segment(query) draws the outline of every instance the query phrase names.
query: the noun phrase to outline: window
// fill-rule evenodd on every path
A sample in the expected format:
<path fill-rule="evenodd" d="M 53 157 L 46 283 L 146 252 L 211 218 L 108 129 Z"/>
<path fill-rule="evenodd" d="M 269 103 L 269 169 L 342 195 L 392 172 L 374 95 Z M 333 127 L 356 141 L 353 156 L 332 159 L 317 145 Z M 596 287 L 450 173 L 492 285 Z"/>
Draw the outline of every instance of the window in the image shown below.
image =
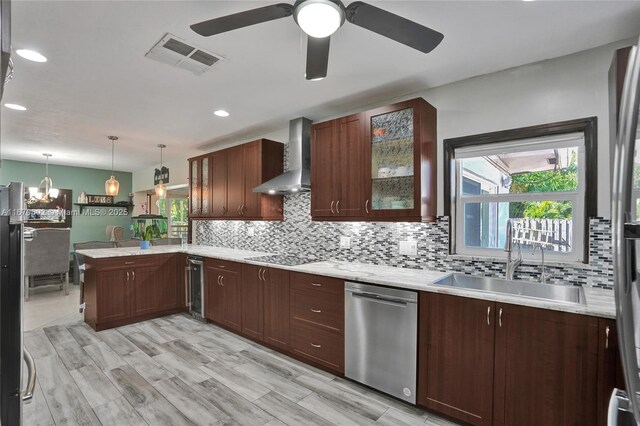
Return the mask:
<path fill-rule="evenodd" d="M 168 237 L 180 237 L 184 235 L 186 236 L 188 232 L 188 199 L 184 198 L 167 198 L 157 200 L 157 204 L 159 213 L 168 218 Z"/>
<path fill-rule="evenodd" d="M 445 183 L 449 199 L 448 211 L 451 229 L 450 252 L 456 254 L 492 257 L 504 257 L 507 221 L 512 221 L 514 242 L 520 246 L 524 257 L 540 257 L 532 251 L 537 245 L 545 248 L 545 258 L 563 261 L 585 261 L 587 245 L 585 241 L 588 218 L 595 206 L 596 197 L 594 179 L 589 173 L 595 173 L 594 137 L 595 118 L 555 124 L 455 139 L 445 140 L 446 158 L 445 176 L 451 177 Z M 545 129 L 552 129 L 551 134 L 543 134 Z M 584 123 L 581 127 L 575 123 Z"/>

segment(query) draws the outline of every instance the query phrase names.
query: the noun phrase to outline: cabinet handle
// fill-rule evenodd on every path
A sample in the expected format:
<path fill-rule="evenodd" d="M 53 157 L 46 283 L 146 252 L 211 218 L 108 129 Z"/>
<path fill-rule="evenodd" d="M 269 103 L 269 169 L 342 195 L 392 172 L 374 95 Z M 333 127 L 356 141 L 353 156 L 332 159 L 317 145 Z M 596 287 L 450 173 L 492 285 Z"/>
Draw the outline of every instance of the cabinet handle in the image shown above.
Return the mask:
<path fill-rule="evenodd" d="M 123 264 L 127 265 L 131 265 L 135 263 L 134 261 L 127 261 Z"/>
<path fill-rule="evenodd" d="M 217 280 L 217 284 L 220 285 L 220 275 L 218 275 Z"/>
<path fill-rule="evenodd" d="M 246 205 L 245 207 L 244 203 L 241 207 L 241 215 L 243 215 L 244 217 L 245 213 Z"/>
<path fill-rule="evenodd" d="M 502 327 L 502 314 L 503 310 L 501 307 L 499 310 L 499 326 Z"/>
<path fill-rule="evenodd" d="M 127 276 L 127 281 L 129 281 L 130 277 L 130 275 L 129 271 L 126 272 Z"/>
<path fill-rule="evenodd" d="M 322 284 L 318 283 L 313 283 L 312 281 L 311 285 L 317 287 L 322 287 Z"/>
<path fill-rule="evenodd" d="M 220 282 L 221 286 L 224 286 L 223 280 L 224 276 L 220 276 Z"/>
<path fill-rule="evenodd" d="M 336 210 L 337 214 L 340 214 L 339 207 L 340 200 L 339 199 L 336 203 Z"/>
<path fill-rule="evenodd" d="M 490 325 L 490 318 L 491 306 L 488 306 L 487 311 L 487 325 Z"/>
<path fill-rule="evenodd" d="M 263 269 L 262 275 L 263 281 L 267 282 L 266 281 L 266 274 L 267 270 L 265 269 Z"/>
<path fill-rule="evenodd" d="M 132 271 L 132 281 L 136 280 L 135 279 L 135 271 Z"/>
<path fill-rule="evenodd" d="M 335 214 L 334 207 L 333 208 L 334 204 L 334 202 L 332 199 L 331 203 L 331 207 L 330 207 L 332 214 Z"/>
<path fill-rule="evenodd" d="M 321 348 L 321 345 L 316 344 L 312 343 L 310 343 L 311 346 L 315 348 Z"/>
<path fill-rule="evenodd" d="M 238 206 L 237 210 L 237 214 L 240 215 L 240 207 L 242 206 Z"/>
<path fill-rule="evenodd" d="M 369 201 L 367 198 L 365 205 L 365 210 L 368 215 L 370 212 L 368 207 L 369 205 Z"/>
<path fill-rule="evenodd" d="M 609 340 L 610 328 L 608 325 L 605 330 L 605 349 L 608 349 L 609 347 Z"/>
<path fill-rule="evenodd" d="M 311 310 L 310 308 L 311 312 L 317 313 L 321 313 L 322 311 L 318 309 L 315 309 L 311 308 Z"/>
<path fill-rule="evenodd" d="M 185 269 L 185 306 L 190 307 L 190 303 L 189 298 L 190 294 L 189 289 L 189 274 L 190 268 L 191 267 L 187 266 L 183 269 Z"/>
<path fill-rule="evenodd" d="M 262 274 L 263 269 L 259 269 L 258 274 L 258 276 L 259 280 L 264 281 Z"/>
<path fill-rule="evenodd" d="M 217 267 L 223 269 L 227 267 L 224 265 L 217 265 Z"/>

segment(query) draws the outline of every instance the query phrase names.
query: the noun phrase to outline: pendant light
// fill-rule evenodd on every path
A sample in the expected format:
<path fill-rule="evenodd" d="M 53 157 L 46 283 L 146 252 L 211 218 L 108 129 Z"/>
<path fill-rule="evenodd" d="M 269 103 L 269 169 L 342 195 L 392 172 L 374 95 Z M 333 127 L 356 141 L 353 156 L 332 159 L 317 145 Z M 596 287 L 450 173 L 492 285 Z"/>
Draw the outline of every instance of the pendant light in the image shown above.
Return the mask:
<path fill-rule="evenodd" d="M 156 186 L 155 184 L 155 192 L 158 199 L 165 199 L 167 195 L 167 190 L 166 185 L 165 185 L 163 180 L 160 180 Z M 156 146 L 160 148 L 161 158 L 161 165 L 160 170 L 162 170 L 163 164 L 163 149 L 167 146 L 164 144 L 159 144 Z"/>
<path fill-rule="evenodd" d="M 111 175 L 110 179 L 105 181 L 105 191 L 106 195 L 117 196 L 119 191 L 119 182 L 115 179 L 114 174 L 114 142 L 119 138 L 116 136 L 108 136 L 108 138 L 111 142 L 112 146 L 112 160 Z"/>
<path fill-rule="evenodd" d="M 59 190 L 53 187 L 52 179 L 49 177 L 48 168 L 48 161 L 52 154 L 46 153 L 41 154 L 46 157 L 45 173 L 45 177 L 41 181 L 38 187 L 29 187 L 29 194 L 32 200 L 36 201 L 40 201 L 49 202 L 58 197 L 59 194 Z"/>

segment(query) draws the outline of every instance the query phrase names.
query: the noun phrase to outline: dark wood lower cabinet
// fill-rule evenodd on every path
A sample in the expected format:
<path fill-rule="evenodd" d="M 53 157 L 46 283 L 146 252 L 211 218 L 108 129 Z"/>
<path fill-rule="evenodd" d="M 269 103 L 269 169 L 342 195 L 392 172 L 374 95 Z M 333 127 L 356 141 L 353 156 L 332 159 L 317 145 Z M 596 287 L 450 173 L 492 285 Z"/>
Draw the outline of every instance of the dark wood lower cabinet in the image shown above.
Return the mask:
<path fill-rule="evenodd" d="M 264 342 L 283 349 L 288 349 L 290 344 L 290 292 L 289 271 L 273 268 L 265 268 L 262 274 L 264 289 L 263 293 L 264 301 Z"/>
<path fill-rule="evenodd" d="M 88 271 L 85 275 L 85 288 L 86 318 L 94 323 L 88 323 L 95 328 L 96 323 L 101 324 L 117 323 L 130 318 L 130 307 L 128 279 L 127 273 L 130 271 L 123 269 L 111 269 L 109 270 L 101 270 L 95 271 L 95 277 L 96 288 L 94 292 L 91 288 L 93 280 L 87 280 L 90 276 L 94 275 Z M 95 297 L 88 297 L 92 295 Z"/>
<path fill-rule="evenodd" d="M 344 315 L 345 311 L 344 296 L 344 280 L 301 273 L 292 272 L 290 276 L 291 286 L 291 350 L 293 354 L 339 375 L 344 374 Z"/>
<path fill-rule="evenodd" d="M 614 388 L 622 389 L 626 388 L 624 381 L 623 368 L 621 362 L 618 341 L 617 329 L 615 320 L 611 319 L 600 318 L 598 321 L 598 370 L 597 415 L 597 425 L 602 426 L 607 426 L 607 416 L 609 401 Z"/>
<path fill-rule="evenodd" d="M 480 425 L 491 425 L 493 408 L 494 348 L 495 329 L 494 324 L 495 302 L 431 293 L 421 293 L 419 327 L 420 338 L 419 361 L 420 366 L 418 404 L 428 408 L 469 423 Z"/>
<path fill-rule="evenodd" d="M 254 339 L 261 341 L 263 340 L 263 318 L 264 314 L 263 299 L 263 289 L 261 275 L 264 268 L 254 265 L 244 264 L 242 268 L 242 332 L 246 335 Z"/>
<path fill-rule="evenodd" d="M 242 300 L 241 277 L 242 265 L 237 263 L 207 258 L 205 261 L 205 293 L 204 297 L 205 303 L 205 318 L 227 327 L 238 332 L 242 330 Z"/>
<path fill-rule="evenodd" d="M 252 265 L 243 265 L 242 272 L 242 332 L 252 338 L 280 349 L 287 350 L 290 344 L 290 329 L 289 308 L 290 302 L 289 279 L 289 271 Z"/>
<path fill-rule="evenodd" d="M 101 330 L 186 310 L 183 278 L 181 274 L 181 255 L 177 254 L 149 255 L 99 259 L 87 259 L 86 264 L 84 291 L 85 295 L 85 321 L 96 330 Z"/>
<path fill-rule="evenodd" d="M 160 309 L 161 301 L 161 293 L 164 289 L 157 285 L 162 276 L 162 269 L 155 266 L 148 266 L 146 267 L 139 267 L 126 272 L 130 273 L 128 283 L 131 290 L 131 315 L 135 317 L 150 314 Z"/>
<path fill-rule="evenodd" d="M 494 402 L 494 425 L 577 425 L 594 425 L 596 421 L 597 352 L 598 319 L 593 317 L 512 305 L 496 304 L 497 314 L 495 357 Z"/>
<path fill-rule="evenodd" d="M 479 425 L 596 425 L 597 374 L 603 369 L 598 367 L 598 318 L 549 310 L 518 306 L 439 294 L 420 294 L 419 363 L 418 404 L 467 423 Z"/>

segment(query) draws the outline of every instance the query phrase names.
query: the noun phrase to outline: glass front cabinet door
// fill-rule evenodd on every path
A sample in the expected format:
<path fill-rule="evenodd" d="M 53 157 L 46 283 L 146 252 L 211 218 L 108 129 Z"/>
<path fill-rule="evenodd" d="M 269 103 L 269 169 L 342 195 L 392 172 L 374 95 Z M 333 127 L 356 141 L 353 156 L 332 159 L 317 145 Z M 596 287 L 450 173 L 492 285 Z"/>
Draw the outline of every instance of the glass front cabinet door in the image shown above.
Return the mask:
<path fill-rule="evenodd" d="M 365 143 L 368 154 L 365 158 L 370 158 L 370 163 L 366 171 L 366 192 L 365 209 L 368 217 L 384 220 L 435 220 L 436 195 L 435 191 L 436 133 L 436 109 L 421 98 L 396 104 L 366 112 L 366 131 L 367 139 Z"/>
<path fill-rule="evenodd" d="M 200 157 L 189 160 L 190 176 L 190 209 L 189 213 L 190 217 L 207 217 L 210 213 L 210 200 L 209 161 L 209 157 Z"/>

